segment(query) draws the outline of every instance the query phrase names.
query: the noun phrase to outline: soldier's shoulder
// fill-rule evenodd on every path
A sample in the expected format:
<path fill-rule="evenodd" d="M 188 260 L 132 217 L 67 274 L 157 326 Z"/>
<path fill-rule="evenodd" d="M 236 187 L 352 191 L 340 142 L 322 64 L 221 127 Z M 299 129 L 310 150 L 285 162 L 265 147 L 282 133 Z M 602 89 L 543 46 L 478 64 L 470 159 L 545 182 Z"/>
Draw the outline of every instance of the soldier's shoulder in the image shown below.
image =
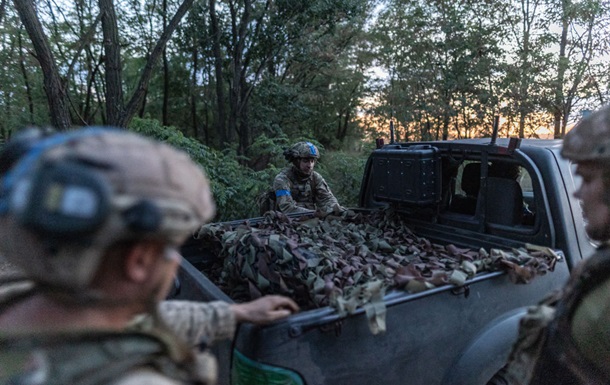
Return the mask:
<path fill-rule="evenodd" d="M 312 179 L 316 182 L 325 182 L 325 180 L 323 176 L 318 172 L 317 171 L 313 171 L 312 174 Z"/>
<path fill-rule="evenodd" d="M 274 180 L 277 181 L 288 181 L 291 179 L 292 173 L 292 168 L 290 167 L 286 167 L 280 171 L 276 176 Z"/>

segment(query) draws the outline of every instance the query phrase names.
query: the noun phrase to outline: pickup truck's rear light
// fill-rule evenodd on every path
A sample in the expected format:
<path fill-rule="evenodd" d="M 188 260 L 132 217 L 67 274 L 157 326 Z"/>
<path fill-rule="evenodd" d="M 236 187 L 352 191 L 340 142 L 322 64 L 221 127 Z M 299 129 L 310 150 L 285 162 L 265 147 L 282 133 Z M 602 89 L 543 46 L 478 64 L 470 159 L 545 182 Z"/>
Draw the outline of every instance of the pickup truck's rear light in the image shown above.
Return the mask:
<path fill-rule="evenodd" d="M 298 373 L 285 369 L 257 362 L 248 358 L 238 351 L 234 349 L 231 374 L 231 385 L 305 385 L 304 381 Z"/>

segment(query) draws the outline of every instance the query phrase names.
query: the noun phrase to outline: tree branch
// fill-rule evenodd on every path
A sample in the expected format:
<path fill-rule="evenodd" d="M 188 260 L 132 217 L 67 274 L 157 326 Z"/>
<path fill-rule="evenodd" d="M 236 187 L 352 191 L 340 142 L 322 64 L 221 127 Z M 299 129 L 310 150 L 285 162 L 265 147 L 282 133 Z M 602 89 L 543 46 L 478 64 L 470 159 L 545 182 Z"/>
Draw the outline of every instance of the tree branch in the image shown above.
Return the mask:
<path fill-rule="evenodd" d="M 145 67 L 134 93 L 120 119 L 119 126 L 126 127 L 137 112 L 138 108 L 142 101 L 152 75 L 155 64 L 157 63 L 167 42 L 179 24 L 182 18 L 194 3 L 194 0 L 184 0 L 170 21 L 167 27 L 163 32 L 146 63 Z"/>
<path fill-rule="evenodd" d="M 36 55 L 42 70 L 43 74 L 44 89 L 46 94 L 50 110 L 50 118 L 53 125 L 59 130 L 63 130 L 71 127 L 71 122 L 66 95 L 65 87 L 62 81 L 47 39 L 35 10 L 33 0 L 14 0 L 14 5 L 35 49 Z"/>

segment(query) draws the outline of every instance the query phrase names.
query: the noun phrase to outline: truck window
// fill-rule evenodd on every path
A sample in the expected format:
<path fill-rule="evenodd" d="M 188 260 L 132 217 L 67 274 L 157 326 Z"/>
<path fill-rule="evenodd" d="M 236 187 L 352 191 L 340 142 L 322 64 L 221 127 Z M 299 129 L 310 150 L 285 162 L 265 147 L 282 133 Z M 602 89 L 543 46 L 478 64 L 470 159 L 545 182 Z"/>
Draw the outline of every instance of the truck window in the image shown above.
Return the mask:
<path fill-rule="evenodd" d="M 511 226 L 533 226 L 535 222 L 535 196 L 531 177 L 528 171 L 517 163 L 499 160 L 494 160 L 489 166 L 487 185 L 487 209 L 486 213 L 488 222 Z"/>
<path fill-rule="evenodd" d="M 525 210 L 531 212 L 532 217 L 531 220 L 526 220 L 524 224 L 529 224 L 533 225 L 533 217 L 536 210 L 536 204 L 535 195 L 530 174 L 525 168 L 519 166 L 519 177 L 517 180 L 522 190 L 523 194 L 524 205 Z"/>
<path fill-rule="evenodd" d="M 459 167 L 452 183 L 454 185 L 449 206 L 447 211 L 469 215 L 475 215 L 479 191 L 480 189 L 480 172 L 481 168 L 480 162 L 472 161 L 464 161 Z"/>
<path fill-rule="evenodd" d="M 487 189 L 481 193 L 485 196 L 485 210 L 486 222 L 510 227 L 519 226 L 533 227 L 535 222 L 536 199 L 531 177 L 528 171 L 521 166 L 513 162 L 495 160 L 488 163 Z M 476 215 L 481 191 L 481 165 L 479 161 L 467 160 L 460 165 L 451 181 L 451 196 L 445 212 L 472 217 Z"/>

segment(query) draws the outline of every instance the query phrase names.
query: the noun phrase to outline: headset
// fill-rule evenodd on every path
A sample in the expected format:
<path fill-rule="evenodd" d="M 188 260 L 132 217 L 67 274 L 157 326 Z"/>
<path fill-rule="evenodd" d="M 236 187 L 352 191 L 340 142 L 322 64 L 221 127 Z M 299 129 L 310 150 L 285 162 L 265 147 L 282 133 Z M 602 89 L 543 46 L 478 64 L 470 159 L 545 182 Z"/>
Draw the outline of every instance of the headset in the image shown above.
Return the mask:
<path fill-rule="evenodd" d="M 22 226 L 40 235 L 42 239 L 53 243 L 57 241 L 83 243 L 89 242 L 92 235 L 103 226 L 113 209 L 112 201 L 113 191 L 104 178 L 96 171 L 105 166 L 66 156 L 57 160 L 43 160 L 43 155 L 52 148 L 73 141 L 110 132 L 120 132 L 120 129 L 100 127 L 94 127 L 68 133 L 56 134 L 32 143 L 30 147 L 21 157 L 14 160 L 14 164 L 0 181 L 0 217 L 11 215 Z M 127 229 L 137 233 L 152 233 L 160 227 L 162 219 L 161 210 L 151 201 L 143 199 L 121 212 L 121 217 Z"/>

